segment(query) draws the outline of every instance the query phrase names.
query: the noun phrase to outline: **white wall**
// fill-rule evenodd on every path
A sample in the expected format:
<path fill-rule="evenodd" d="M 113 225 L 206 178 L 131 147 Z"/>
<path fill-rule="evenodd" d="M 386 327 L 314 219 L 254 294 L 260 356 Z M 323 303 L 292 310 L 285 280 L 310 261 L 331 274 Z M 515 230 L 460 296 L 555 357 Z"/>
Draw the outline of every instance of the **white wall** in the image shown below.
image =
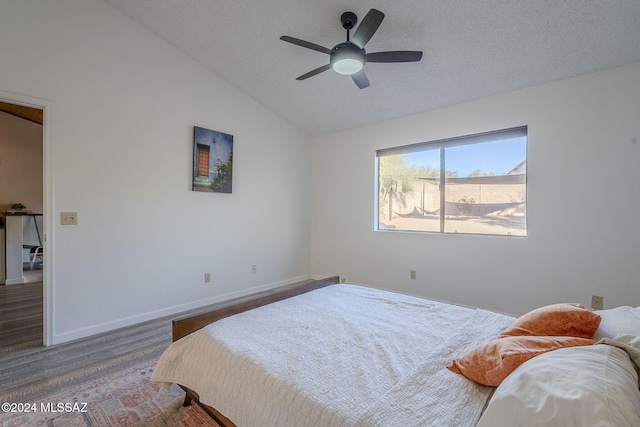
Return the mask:
<path fill-rule="evenodd" d="M 15 203 L 21 203 L 26 206 L 28 210 L 39 213 L 43 211 L 43 130 L 41 125 L 20 118 L 0 111 L 0 212 L 5 212 Z M 41 217 L 29 217 L 23 222 L 24 228 L 23 233 L 24 243 L 31 245 L 40 245 L 42 241 L 43 222 Z M 29 250 L 25 249 L 22 254 L 23 262 L 29 262 Z M 0 260 L 0 266 L 4 265 L 5 261 L 4 256 Z M 37 230 L 34 222 L 34 218 L 37 222 Z M 40 241 L 37 237 L 40 232 Z M 5 244 L 1 239 L 0 244 Z"/>
<path fill-rule="evenodd" d="M 52 190 L 50 205 L 43 207 L 54 225 L 47 231 L 51 248 L 45 259 L 53 290 L 53 343 L 66 341 L 255 290 L 306 278 L 309 272 L 309 139 L 304 134 L 102 1 L 94 0 L 19 0 L 0 3 L 0 91 L 46 100 L 51 106 L 50 152 L 45 179 Z M 234 134 L 233 194 L 214 194 L 191 191 L 193 125 Z M 78 226 L 59 226 L 60 211 L 78 211 Z M 204 272 L 211 272 L 212 285 L 203 284 Z M 251 274 L 251 264 L 258 264 L 258 273 Z"/>
<path fill-rule="evenodd" d="M 5 212 L 14 203 L 21 203 L 34 212 L 42 212 L 43 206 L 43 165 L 42 126 L 4 112 L 0 112 L 0 211 Z"/>
<path fill-rule="evenodd" d="M 640 79 L 640 63 L 628 66 L 508 93 L 388 122 L 312 139 L 312 272 L 319 275 L 340 274 L 352 281 L 442 300 L 518 314 L 540 305 L 563 301 L 574 301 L 590 305 L 592 294 L 603 295 L 605 307 L 640 304 Z M 470 235 L 451 235 L 374 232 L 374 158 L 376 149 L 513 127 L 528 124 L 528 187 L 527 202 L 528 238 L 511 238 Z M 417 270 L 417 280 L 409 280 L 409 269 Z"/>

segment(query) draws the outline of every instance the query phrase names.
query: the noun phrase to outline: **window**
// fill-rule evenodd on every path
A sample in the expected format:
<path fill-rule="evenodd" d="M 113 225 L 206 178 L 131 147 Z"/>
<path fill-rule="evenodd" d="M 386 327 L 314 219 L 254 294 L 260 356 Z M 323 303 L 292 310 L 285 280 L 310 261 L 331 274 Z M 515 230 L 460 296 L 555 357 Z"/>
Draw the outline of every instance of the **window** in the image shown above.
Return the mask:
<path fill-rule="evenodd" d="M 377 230 L 526 236 L 526 174 L 527 126 L 505 130 L 378 150 L 376 154 L 377 164 Z"/>

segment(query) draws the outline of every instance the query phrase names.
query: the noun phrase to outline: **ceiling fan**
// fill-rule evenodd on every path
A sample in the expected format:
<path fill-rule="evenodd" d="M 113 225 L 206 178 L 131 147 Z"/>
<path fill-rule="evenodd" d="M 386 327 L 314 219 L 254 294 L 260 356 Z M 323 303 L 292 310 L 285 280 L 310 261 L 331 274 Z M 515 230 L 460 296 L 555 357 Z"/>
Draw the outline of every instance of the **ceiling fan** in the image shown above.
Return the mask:
<path fill-rule="evenodd" d="M 411 62 L 420 61 L 423 55 L 422 51 L 390 51 L 366 53 L 364 47 L 378 29 L 385 15 L 377 9 L 371 9 L 364 18 L 356 30 L 352 38 L 350 40 L 350 30 L 354 28 L 357 22 L 357 16 L 352 12 L 346 12 L 341 15 L 342 26 L 347 30 L 347 41 L 338 44 L 331 49 L 309 42 L 288 36 L 280 36 L 281 40 L 303 47 L 321 52 L 330 55 L 330 60 L 329 64 L 322 66 L 300 76 L 295 80 L 303 80 L 333 68 L 338 74 L 351 75 L 353 80 L 360 89 L 364 89 L 370 85 L 368 78 L 363 69 L 366 62 L 388 63 Z"/>

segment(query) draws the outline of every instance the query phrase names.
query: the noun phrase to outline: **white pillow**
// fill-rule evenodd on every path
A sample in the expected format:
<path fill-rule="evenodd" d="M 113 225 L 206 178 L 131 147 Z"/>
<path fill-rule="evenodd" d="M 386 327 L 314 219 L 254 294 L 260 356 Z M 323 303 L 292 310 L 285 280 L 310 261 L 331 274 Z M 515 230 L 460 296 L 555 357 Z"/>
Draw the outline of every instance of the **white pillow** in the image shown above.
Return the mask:
<path fill-rule="evenodd" d="M 622 306 L 616 308 L 597 311 L 596 313 L 601 316 L 601 322 L 593 337 L 594 340 L 597 341 L 603 338 L 617 339 L 623 336 L 640 336 L 640 309 L 626 306 Z"/>
<path fill-rule="evenodd" d="M 496 390 L 477 426 L 478 427 L 588 426 L 640 427 L 640 392 L 638 388 L 638 377 L 626 352 L 619 348 L 607 344 L 559 349 L 535 357 L 521 365 L 508 376 Z"/>

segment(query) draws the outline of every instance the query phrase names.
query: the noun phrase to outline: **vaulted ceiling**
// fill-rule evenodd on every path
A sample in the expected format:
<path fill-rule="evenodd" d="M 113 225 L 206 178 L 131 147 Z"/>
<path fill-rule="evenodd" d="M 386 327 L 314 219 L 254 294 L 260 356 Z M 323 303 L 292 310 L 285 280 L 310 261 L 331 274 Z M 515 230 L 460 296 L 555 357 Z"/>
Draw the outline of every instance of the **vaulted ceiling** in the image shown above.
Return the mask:
<path fill-rule="evenodd" d="M 285 0 L 134 0 L 105 0 L 236 87 L 312 136 L 324 134 L 417 113 L 499 93 L 640 61 L 640 0 L 410 0 L 402 1 L 380 0 L 323 1 Z M 360 21 L 372 7 L 384 12 L 386 16 L 377 32 L 366 46 L 367 52 L 394 50 L 420 50 L 425 53 L 421 62 L 401 64 L 366 63 L 365 70 L 372 85 L 360 90 L 348 76 L 339 75 L 331 70 L 302 81 L 295 81 L 296 77 L 328 63 L 328 55 L 280 41 L 279 36 L 287 35 L 331 48 L 347 38 L 339 18 L 344 11 L 355 12 Z"/>

